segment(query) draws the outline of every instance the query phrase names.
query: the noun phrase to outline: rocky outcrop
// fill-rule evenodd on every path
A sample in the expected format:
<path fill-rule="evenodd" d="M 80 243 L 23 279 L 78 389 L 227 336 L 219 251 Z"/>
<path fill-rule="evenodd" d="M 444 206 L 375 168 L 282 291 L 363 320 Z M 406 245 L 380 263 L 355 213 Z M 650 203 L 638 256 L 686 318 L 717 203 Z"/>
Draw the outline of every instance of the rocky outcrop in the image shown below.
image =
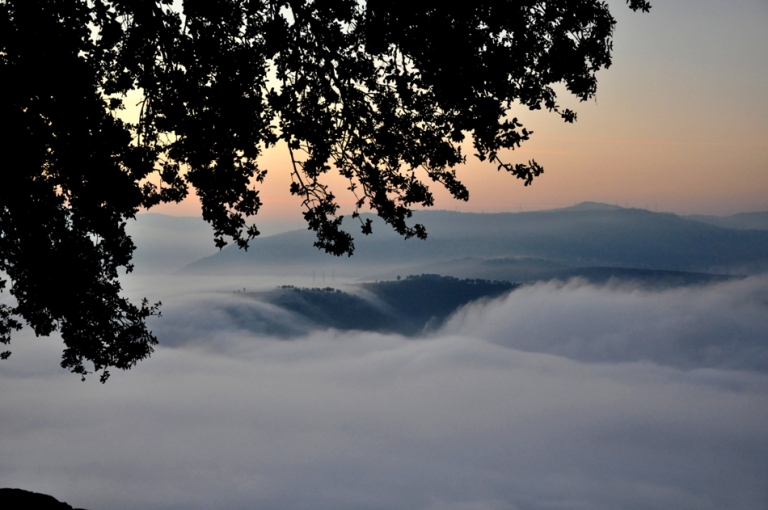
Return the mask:
<path fill-rule="evenodd" d="M 82 509 L 75 509 L 71 506 L 58 500 L 51 496 L 15 488 L 0 488 L 0 508 L 5 510 L 84 510 Z"/>

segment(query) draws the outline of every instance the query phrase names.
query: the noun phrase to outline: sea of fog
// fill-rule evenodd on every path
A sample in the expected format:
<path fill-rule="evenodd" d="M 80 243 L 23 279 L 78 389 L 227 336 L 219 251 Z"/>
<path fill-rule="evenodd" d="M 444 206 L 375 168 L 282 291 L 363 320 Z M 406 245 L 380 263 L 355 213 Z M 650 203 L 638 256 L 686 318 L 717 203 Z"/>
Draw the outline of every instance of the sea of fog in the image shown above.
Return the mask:
<path fill-rule="evenodd" d="M 47 493 L 74 506 L 90 509 L 324 509 L 513 510 L 576 509 L 766 509 L 768 502 L 768 278 L 759 276 L 719 284 L 650 291 L 623 285 L 592 286 L 580 281 L 528 285 L 501 297 L 470 304 L 451 316 L 437 331 L 415 338 L 369 332 L 314 330 L 287 339 L 265 333 L 260 321 L 235 320 L 231 311 L 291 326 L 296 315 L 234 290 L 268 289 L 283 283 L 312 285 L 305 281 L 170 276 L 126 279 L 128 295 L 163 301 L 163 317 L 151 322 L 162 343 L 152 357 L 126 372 L 116 371 L 104 386 L 92 374 L 85 382 L 58 367 L 62 346 L 59 338 L 37 338 L 27 329 L 14 337 L 11 357 L 0 364 L 0 485 Z"/>

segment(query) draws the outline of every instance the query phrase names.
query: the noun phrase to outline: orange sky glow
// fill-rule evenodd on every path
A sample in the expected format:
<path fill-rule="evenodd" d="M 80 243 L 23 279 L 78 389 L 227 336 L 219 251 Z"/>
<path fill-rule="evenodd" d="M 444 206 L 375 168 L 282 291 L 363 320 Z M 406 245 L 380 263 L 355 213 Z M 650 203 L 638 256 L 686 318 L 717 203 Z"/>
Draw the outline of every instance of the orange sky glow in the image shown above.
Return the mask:
<path fill-rule="evenodd" d="M 685 214 L 727 214 L 768 209 L 768 4 L 763 0 L 682 0 L 674 2 L 657 0 L 649 14 L 632 13 L 621 0 L 609 2 L 617 20 L 613 67 L 599 72 L 597 99 L 582 103 L 562 92 L 560 104 L 577 110 L 578 122 L 566 125 L 556 115 L 519 108 L 509 112 L 535 133 L 520 149 L 501 155 L 509 163 L 537 160 L 546 170 L 530 187 L 472 156 L 471 145 L 466 147 L 467 163 L 456 171 L 471 193 L 469 202 L 458 202 L 435 185 L 436 209 L 484 212 L 535 210 L 568 206 L 585 200 Z M 260 188 L 264 206 L 255 222 L 285 221 L 301 225 L 300 200 L 288 194 L 290 161 L 285 146 L 268 150 L 259 164 L 270 171 Z M 180 204 L 157 206 L 152 212 L 179 215 L 200 215 L 199 201 L 193 195 Z M 344 213 L 350 213 L 353 201 L 344 179 L 329 174 L 329 179 Z"/>

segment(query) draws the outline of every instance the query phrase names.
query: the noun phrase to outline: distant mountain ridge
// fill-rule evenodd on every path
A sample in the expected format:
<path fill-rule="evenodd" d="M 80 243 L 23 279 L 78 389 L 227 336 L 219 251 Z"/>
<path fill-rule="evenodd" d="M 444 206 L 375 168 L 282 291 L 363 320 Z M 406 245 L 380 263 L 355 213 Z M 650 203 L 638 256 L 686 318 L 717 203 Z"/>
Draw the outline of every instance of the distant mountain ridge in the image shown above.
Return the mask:
<path fill-rule="evenodd" d="M 696 215 L 684 216 L 688 219 L 725 228 L 748 230 L 768 230 L 768 211 L 741 213 L 728 216 Z"/>
<path fill-rule="evenodd" d="M 624 209 L 617 205 L 606 204 L 600 202 L 586 201 L 567 207 L 554 209 L 551 211 L 592 211 L 596 210 L 601 211 L 614 211 Z"/>
<path fill-rule="evenodd" d="M 133 261 L 137 269 L 152 272 L 177 270 L 186 265 L 203 257 L 215 254 L 217 250 L 213 241 L 213 229 L 200 217 L 187 217 L 171 216 L 153 213 L 144 213 L 137 216 L 136 220 L 127 222 L 126 230 L 133 240 L 136 247 L 134 254 Z"/>
<path fill-rule="evenodd" d="M 299 230 L 254 240 L 248 253 L 230 246 L 215 255 L 197 261 L 186 267 L 184 271 L 204 273 L 235 273 L 268 267 L 272 270 L 302 266 L 353 272 L 374 267 L 383 268 L 435 264 L 469 258 L 487 260 L 503 258 L 522 258 L 539 259 L 564 268 L 602 266 L 677 271 L 739 274 L 761 272 L 768 269 L 768 231 L 728 229 L 669 214 L 593 203 L 584 203 L 570 208 L 533 212 L 484 214 L 443 211 L 416 211 L 412 221 L 426 225 L 428 240 L 403 240 L 378 218 L 374 218 L 374 234 L 368 237 L 358 233 L 355 237 L 357 249 L 351 258 L 336 259 L 313 248 L 314 232 Z"/>

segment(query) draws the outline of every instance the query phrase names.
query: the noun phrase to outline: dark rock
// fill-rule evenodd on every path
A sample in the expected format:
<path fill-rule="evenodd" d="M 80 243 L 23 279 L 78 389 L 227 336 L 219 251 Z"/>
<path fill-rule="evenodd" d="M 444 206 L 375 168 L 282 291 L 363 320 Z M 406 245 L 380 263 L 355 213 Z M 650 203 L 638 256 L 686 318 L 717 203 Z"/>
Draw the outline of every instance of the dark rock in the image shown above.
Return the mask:
<path fill-rule="evenodd" d="M 51 496 L 14 488 L 0 488 L 0 507 L 4 510 L 84 510 L 82 509 L 74 509 L 66 503 L 60 502 Z"/>

